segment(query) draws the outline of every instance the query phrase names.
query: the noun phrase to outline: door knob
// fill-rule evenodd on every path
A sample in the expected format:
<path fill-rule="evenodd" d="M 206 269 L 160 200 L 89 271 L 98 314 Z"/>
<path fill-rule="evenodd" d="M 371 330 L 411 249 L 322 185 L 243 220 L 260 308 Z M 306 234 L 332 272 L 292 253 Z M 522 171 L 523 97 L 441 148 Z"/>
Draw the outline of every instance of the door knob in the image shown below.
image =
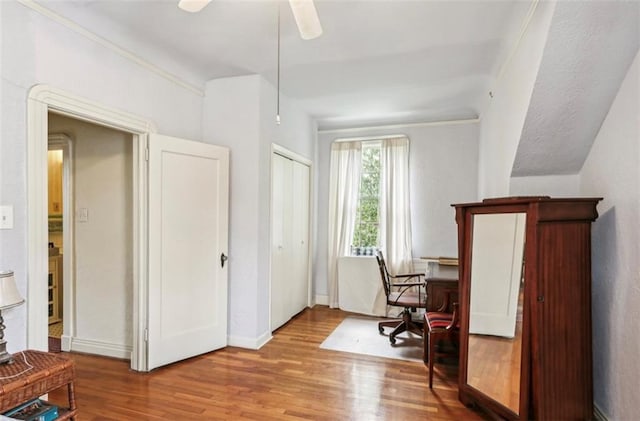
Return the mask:
<path fill-rule="evenodd" d="M 224 268 L 225 263 L 228 259 L 228 257 L 223 253 L 221 253 L 220 259 L 221 267 Z"/>

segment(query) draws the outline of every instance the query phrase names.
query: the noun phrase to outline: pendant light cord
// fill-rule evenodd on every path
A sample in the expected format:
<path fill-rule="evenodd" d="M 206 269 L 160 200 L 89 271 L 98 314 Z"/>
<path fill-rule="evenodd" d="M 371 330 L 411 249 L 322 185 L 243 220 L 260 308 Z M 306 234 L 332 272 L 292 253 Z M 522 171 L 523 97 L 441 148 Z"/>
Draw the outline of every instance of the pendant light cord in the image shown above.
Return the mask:
<path fill-rule="evenodd" d="M 277 26 L 277 101 L 276 118 L 276 122 L 279 126 L 280 122 L 280 53 L 281 35 L 281 31 L 280 26 L 281 28 L 280 15 L 280 7 L 281 9 L 280 3 L 278 3 Z"/>

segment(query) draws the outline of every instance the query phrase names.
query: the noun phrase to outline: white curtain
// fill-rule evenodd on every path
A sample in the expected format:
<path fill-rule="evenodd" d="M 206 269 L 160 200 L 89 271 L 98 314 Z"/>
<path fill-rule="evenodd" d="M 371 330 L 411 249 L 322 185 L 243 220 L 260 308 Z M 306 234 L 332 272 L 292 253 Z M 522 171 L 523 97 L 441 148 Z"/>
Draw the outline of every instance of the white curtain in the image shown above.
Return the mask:
<path fill-rule="evenodd" d="M 389 271 L 397 274 L 413 272 L 410 203 L 409 180 L 409 140 L 405 137 L 382 139 L 380 166 L 380 177 L 381 181 L 380 190 L 380 245 L 383 251 Z"/>
<path fill-rule="evenodd" d="M 331 147 L 330 170 L 329 208 L 328 219 L 328 284 L 329 304 L 330 308 L 338 308 L 338 274 L 337 266 L 338 258 L 350 254 L 351 240 L 353 236 L 359 192 L 361 165 L 361 142 L 355 141 L 353 142 L 334 142 Z"/>

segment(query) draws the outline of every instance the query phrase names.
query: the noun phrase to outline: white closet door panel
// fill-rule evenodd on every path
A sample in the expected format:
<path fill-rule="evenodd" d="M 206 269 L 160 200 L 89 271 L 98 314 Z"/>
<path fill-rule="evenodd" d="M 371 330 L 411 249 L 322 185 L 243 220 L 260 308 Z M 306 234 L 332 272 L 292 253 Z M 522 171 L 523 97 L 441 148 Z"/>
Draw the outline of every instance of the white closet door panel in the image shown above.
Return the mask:
<path fill-rule="evenodd" d="M 309 296 L 308 278 L 309 263 L 310 168 L 308 166 L 274 153 L 272 159 L 272 190 L 271 194 L 272 206 L 271 293 L 271 327 L 272 331 L 286 323 L 290 318 L 308 306 Z"/>
<path fill-rule="evenodd" d="M 272 242 L 271 253 L 272 257 L 271 278 L 271 327 L 273 331 L 287 322 L 291 316 L 288 311 L 290 299 L 288 289 L 288 280 L 291 275 L 289 270 L 291 234 L 290 226 L 291 220 L 291 200 L 290 196 L 291 186 L 291 160 L 275 154 L 272 161 Z"/>
<path fill-rule="evenodd" d="M 309 246 L 309 187 L 310 171 L 309 167 L 298 162 L 292 161 L 292 178 L 293 182 L 292 189 L 292 221 L 291 226 L 292 236 L 291 257 L 291 271 L 292 275 L 291 284 L 291 304 L 290 311 L 292 316 L 306 308 L 308 304 L 308 268 Z"/>

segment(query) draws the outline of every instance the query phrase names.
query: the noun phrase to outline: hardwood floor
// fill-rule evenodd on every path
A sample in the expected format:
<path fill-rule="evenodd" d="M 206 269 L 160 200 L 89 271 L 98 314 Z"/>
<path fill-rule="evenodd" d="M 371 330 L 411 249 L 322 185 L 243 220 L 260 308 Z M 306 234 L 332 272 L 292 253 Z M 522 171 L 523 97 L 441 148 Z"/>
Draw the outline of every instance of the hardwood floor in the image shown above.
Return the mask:
<path fill-rule="evenodd" d="M 70 354 L 76 363 L 76 397 L 81 421 L 172 420 L 406 420 L 412 419 L 447 420 L 475 420 L 486 419 L 483 415 L 464 407 L 457 399 L 457 368 L 437 363 L 433 390 L 429 390 L 427 383 L 427 368 L 420 363 L 319 349 L 319 345 L 349 313 L 317 306 L 303 312 L 275 333 L 273 339 L 258 351 L 230 347 L 155 370 L 150 373 L 130 372 L 128 361 L 78 354 Z M 59 404 L 67 402 L 63 389 L 49 395 L 50 400 Z"/>

